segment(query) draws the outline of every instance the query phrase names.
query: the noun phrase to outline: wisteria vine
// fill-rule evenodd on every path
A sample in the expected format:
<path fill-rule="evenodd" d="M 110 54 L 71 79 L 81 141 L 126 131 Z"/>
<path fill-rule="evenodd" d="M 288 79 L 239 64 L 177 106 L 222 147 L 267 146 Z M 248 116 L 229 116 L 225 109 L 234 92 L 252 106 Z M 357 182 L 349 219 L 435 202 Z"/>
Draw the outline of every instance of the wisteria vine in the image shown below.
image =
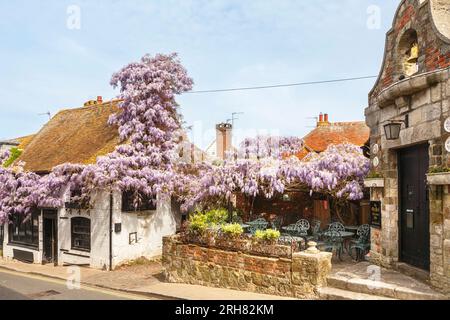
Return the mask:
<path fill-rule="evenodd" d="M 9 156 L 6 152 L 0 154 L 0 224 L 7 222 L 12 214 L 28 215 L 35 207 L 62 207 L 63 195 L 68 189 L 77 191 L 77 200 L 88 200 L 96 190 L 120 191 L 134 191 L 137 206 L 143 195 L 175 196 L 181 203 L 183 210 L 188 210 L 211 200 L 228 201 L 237 191 L 252 197 L 261 196 L 269 198 L 290 188 L 300 186 L 314 192 L 324 192 L 336 197 L 354 200 L 362 198 L 362 180 L 369 171 L 369 162 L 358 147 L 346 144 L 331 147 L 321 154 L 312 154 L 303 160 L 289 156 L 299 151 L 304 146 L 300 138 L 259 137 L 244 140 L 239 151 L 222 164 L 201 163 L 189 164 L 177 162 L 176 148 L 181 136 L 181 119 L 175 97 L 192 89 L 193 82 L 175 54 L 165 55 L 145 56 L 138 62 L 130 64 L 112 76 L 111 85 L 120 90 L 120 111 L 109 118 L 109 124 L 117 127 L 122 144 L 111 153 L 98 158 L 96 163 L 91 165 L 71 164 L 67 163 L 55 167 L 49 174 L 42 176 L 23 170 L 23 164 L 19 162 L 8 168 L 2 165 Z"/>

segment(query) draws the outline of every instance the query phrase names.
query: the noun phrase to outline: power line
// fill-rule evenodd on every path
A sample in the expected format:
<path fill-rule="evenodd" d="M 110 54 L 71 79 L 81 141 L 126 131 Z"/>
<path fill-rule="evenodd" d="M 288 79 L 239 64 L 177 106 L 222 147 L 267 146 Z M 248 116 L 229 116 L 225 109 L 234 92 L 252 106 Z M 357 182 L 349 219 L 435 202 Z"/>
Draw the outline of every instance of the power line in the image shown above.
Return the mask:
<path fill-rule="evenodd" d="M 265 86 L 245 87 L 235 88 L 221 89 L 205 90 L 185 92 L 188 94 L 198 94 L 209 93 L 232 92 L 239 91 L 258 90 L 271 89 L 275 88 L 290 87 L 301 86 L 321 84 L 333 83 L 353 81 L 376 78 L 379 76 L 366 76 L 362 77 L 344 78 L 338 79 L 308 82 L 305 82 L 286 84 L 271 85 Z"/>

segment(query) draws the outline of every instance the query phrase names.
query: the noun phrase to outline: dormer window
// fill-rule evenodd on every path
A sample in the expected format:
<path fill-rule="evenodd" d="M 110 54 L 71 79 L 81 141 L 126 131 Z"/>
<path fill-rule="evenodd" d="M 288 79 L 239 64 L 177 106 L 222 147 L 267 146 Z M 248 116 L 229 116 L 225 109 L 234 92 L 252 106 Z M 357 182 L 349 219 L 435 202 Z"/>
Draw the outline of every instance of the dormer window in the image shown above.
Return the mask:
<path fill-rule="evenodd" d="M 419 51 L 419 46 L 417 32 L 411 29 L 405 32 L 400 40 L 398 48 L 399 52 L 399 60 L 401 63 L 401 68 L 400 72 L 402 76 L 402 78 L 411 76 L 415 74 L 419 71 L 419 66 L 418 61 L 420 52 Z"/>

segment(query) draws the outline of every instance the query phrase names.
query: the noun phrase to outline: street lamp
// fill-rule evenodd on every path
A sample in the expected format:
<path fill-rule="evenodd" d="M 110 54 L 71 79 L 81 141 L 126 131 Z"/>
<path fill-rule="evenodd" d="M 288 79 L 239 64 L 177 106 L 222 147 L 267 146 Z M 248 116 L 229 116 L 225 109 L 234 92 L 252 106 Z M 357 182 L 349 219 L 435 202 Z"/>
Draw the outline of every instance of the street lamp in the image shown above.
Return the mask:
<path fill-rule="evenodd" d="M 409 119 L 408 115 L 406 115 L 405 120 L 396 120 L 392 121 L 384 126 L 385 133 L 387 141 L 388 140 L 395 140 L 399 139 L 402 125 L 404 123 L 406 128 L 410 127 L 409 126 Z"/>

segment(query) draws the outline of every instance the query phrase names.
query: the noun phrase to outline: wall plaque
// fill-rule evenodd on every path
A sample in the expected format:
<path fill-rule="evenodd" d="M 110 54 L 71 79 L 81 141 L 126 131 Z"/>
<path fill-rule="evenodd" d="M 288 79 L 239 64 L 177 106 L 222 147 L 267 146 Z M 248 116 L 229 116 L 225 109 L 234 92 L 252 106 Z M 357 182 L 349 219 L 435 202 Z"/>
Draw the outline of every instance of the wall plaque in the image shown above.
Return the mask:
<path fill-rule="evenodd" d="M 371 201 L 370 204 L 370 222 L 371 226 L 377 228 L 381 228 L 382 219 L 381 212 L 381 201 Z"/>
<path fill-rule="evenodd" d="M 372 148 L 372 153 L 373 155 L 377 155 L 380 149 L 378 144 L 374 144 Z"/>
<path fill-rule="evenodd" d="M 444 130 L 448 133 L 450 133 L 450 118 L 447 118 L 444 124 Z"/>
<path fill-rule="evenodd" d="M 380 162 L 378 157 L 376 157 L 372 160 L 372 164 L 374 168 L 377 168 L 379 166 Z"/>
<path fill-rule="evenodd" d="M 450 153 L 450 138 L 448 138 L 445 143 L 445 147 L 446 151 Z"/>

